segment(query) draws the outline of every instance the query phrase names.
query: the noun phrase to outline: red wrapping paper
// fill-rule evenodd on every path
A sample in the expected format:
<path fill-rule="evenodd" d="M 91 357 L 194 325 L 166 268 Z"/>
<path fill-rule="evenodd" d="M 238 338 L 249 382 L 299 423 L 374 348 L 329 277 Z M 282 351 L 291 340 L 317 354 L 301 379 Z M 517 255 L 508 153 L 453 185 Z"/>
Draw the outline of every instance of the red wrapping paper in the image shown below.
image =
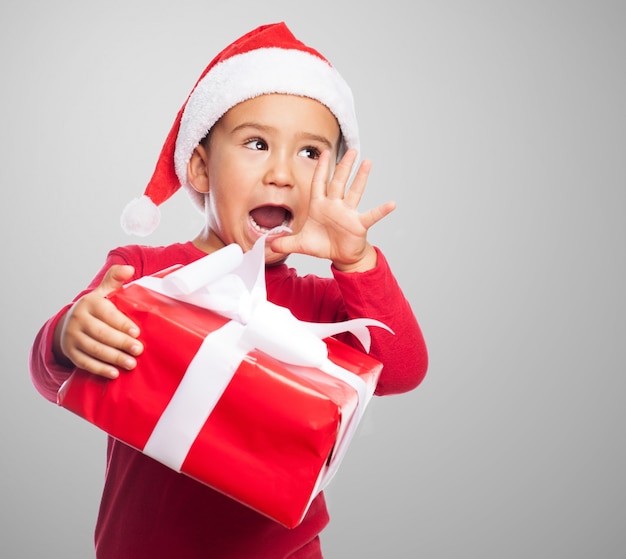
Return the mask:
<path fill-rule="evenodd" d="M 203 426 L 197 434 L 180 471 L 290 528 L 297 526 L 303 518 L 311 501 L 320 489 L 319 480 L 332 458 L 346 410 L 353 411 L 358 397 L 354 388 L 318 369 L 290 366 L 257 349 L 247 353 Z M 145 350 L 137 361 L 137 367 L 112 381 L 80 370 L 75 371 L 61 388 L 58 395 L 59 404 L 97 426 L 112 436 L 143 452 L 145 445 L 206 336 L 225 325 L 229 320 L 209 310 L 175 300 L 138 285 L 132 284 L 108 296 L 118 308 L 139 325 Z M 332 338 L 326 338 L 329 360 L 362 378 L 372 393 L 383 366 L 370 356 Z M 212 374 L 208 363 L 207 374 Z"/>

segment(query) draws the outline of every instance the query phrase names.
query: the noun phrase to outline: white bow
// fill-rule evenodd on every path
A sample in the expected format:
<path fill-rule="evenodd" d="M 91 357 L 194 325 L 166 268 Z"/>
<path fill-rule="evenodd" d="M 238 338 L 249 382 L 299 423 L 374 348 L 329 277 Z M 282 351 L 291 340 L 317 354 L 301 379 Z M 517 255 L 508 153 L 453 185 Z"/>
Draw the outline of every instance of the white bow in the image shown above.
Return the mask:
<path fill-rule="evenodd" d="M 244 326 L 242 341 L 246 346 L 258 349 L 286 363 L 320 368 L 327 358 L 327 348 L 322 339 L 348 330 L 357 337 L 368 353 L 372 339 L 367 326 L 377 326 L 392 331 L 383 323 L 374 319 L 362 318 L 335 323 L 313 323 L 299 320 L 286 308 L 267 301 L 265 279 L 264 254 L 266 237 L 262 236 L 251 250 L 244 254 L 239 244 L 231 244 L 161 278 L 150 276 L 139 279 L 135 283 L 178 300 L 211 310 Z"/>

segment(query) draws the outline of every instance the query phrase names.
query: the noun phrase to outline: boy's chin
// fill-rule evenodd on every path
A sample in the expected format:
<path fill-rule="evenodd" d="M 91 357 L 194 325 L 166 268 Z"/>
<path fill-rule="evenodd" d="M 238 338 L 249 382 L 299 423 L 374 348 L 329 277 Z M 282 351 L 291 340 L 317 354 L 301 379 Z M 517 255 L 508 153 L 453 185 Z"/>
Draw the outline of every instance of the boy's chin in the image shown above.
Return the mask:
<path fill-rule="evenodd" d="M 265 266 L 273 266 L 283 264 L 287 259 L 289 255 L 287 254 L 274 252 L 269 246 L 266 246 L 265 251 Z"/>

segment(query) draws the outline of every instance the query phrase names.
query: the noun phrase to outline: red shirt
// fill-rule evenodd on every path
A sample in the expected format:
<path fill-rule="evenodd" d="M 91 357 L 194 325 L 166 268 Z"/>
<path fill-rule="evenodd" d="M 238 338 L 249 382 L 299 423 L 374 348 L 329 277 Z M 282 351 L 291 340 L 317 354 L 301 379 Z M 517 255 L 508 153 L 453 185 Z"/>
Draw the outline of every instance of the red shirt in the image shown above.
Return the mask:
<path fill-rule="evenodd" d="M 154 559 L 178 557 L 186 559 L 243 559 L 322 558 L 318 535 L 329 521 L 323 494 L 315 498 L 302 524 L 290 530 L 182 474 L 176 472 L 109 436 L 108 443 L 106 477 L 95 533 L 97 559 Z M 364 273 L 342 273 L 333 268 L 333 278 L 322 278 L 311 275 L 301 277 L 285 264 L 266 268 L 267 300 L 290 309 L 299 320 L 318 322 L 334 322 L 360 317 L 376 318 L 388 325 L 396 335 L 379 328 L 371 328 L 372 344 L 370 353 L 385 365 L 376 391 L 378 395 L 406 392 L 416 387 L 423 379 L 427 366 L 427 352 L 419 326 L 383 255 L 379 250 L 377 268 Z M 129 264 L 135 267 L 135 279 L 158 271 L 174 264 L 187 264 L 205 255 L 190 242 L 163 247 L 127 246 L 111 251 L 104 266 L 82 295 L 98 285 L 108 268 L 114 264 Z M 57 364 L 52 351 L 53 331 L 65 308 L 42 327 L 33 344 L 30 359 L 31 376 L 36 389 L 50 401 L 56 402 L 57 389 L 73 370 Z M 342 340 L 357 345 L 348 335 Z"/>

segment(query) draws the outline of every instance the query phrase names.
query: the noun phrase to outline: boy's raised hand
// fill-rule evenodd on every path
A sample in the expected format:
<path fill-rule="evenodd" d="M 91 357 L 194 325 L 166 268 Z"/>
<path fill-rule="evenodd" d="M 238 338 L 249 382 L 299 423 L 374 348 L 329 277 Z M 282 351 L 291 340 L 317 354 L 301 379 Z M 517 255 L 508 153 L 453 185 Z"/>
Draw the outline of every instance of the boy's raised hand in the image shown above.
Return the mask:
<path fill-rule="evenodd" d="M 324 151 L 320 156 L 312 180 L 311 196 L 308 218 L 302 230 L 293 235 L 280 237 L 272 241 L 272 250 L 284 253 L 300 253 L 330 259 L 336 268 L 343 271 L 366 271 L 376 266 L 376 254 L 374 249 L 367 241 L 367 230 L 395 209 L 395 203 L 391 201 L 361 214 L 357 209 L 365 188 L 371 167 L 370 161 L 366 160 L 362 161 L 349 188 L 346 190 L 351 172 L 357 156 L 356 150 L 348 150 L 336 167 L 334 174 L 330 180 L 330 151 Z"/>
<path fill-rule="evenodd" d="M 132 277 L 133 271 L 132 266 L 114 265 L 108 270 L 99 286 L 95 289 L 77 300 L 58 323 L 54 335 L 53 351 L 59 362 L 68 365 L 72 364 L 91 373 L 109 378 L 116 378 L 119 374 L 119 368 L 129 370 L 136 366 L 135 357 L 143 351 L 143 345 L 136 339 L 139 334 L 139 328 L 105 297 Z"/>

